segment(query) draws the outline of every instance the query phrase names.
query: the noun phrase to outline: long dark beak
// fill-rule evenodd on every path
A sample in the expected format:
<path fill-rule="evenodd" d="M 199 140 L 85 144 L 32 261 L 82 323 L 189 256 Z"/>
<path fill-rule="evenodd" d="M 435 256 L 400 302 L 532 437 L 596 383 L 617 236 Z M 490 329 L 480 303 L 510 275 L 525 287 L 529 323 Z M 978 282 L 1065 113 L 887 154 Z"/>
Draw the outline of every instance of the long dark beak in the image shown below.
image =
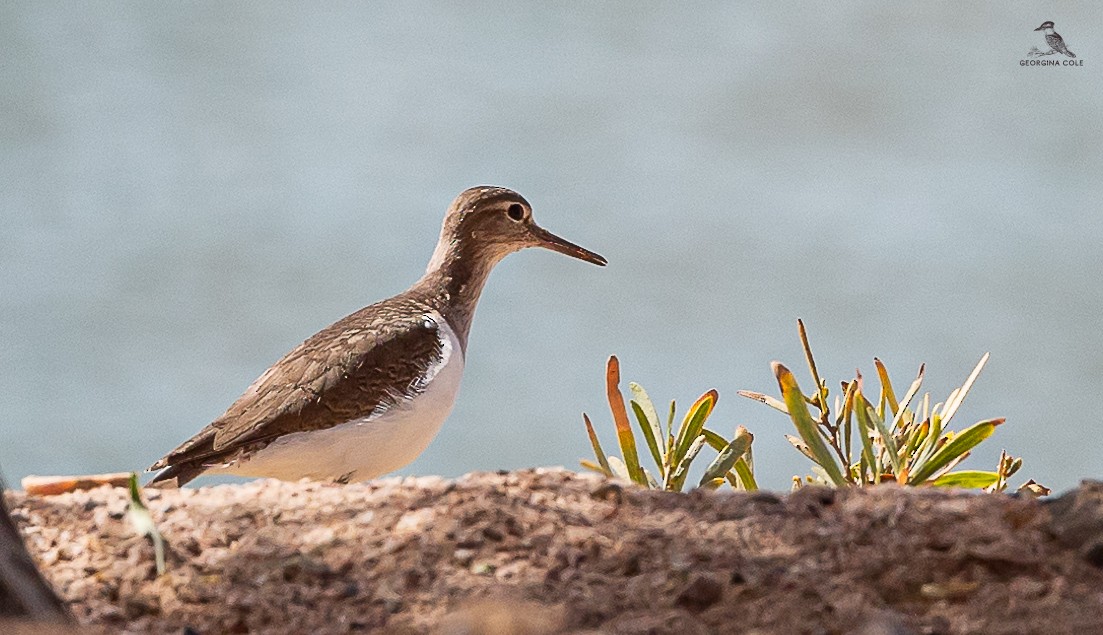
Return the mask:
<path fill-rule="evenodd" d="M 533 235 L 536 239 L 539 246 L 601 266 L 605 266 L 607 262 L 605 258 L 595 253 L 555 235 L 539 226 L 533 225 L 531 229 Z"/>
<path fill-rule="evenodd" d="M 1035 31 L 1039 31 L 1043 30 L 1044 27 L 1041 26 L 1037 28 L 1033 30 Z"/>

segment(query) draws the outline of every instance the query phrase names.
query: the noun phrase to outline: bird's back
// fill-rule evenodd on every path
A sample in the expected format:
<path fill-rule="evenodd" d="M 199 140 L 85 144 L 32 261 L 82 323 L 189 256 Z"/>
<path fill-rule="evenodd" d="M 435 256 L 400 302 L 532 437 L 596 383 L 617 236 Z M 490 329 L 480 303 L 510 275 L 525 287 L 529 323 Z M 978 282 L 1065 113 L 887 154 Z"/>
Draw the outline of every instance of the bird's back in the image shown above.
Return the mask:
<path fill-rule="evenodd" d="M 1077 56 L 1070 51 L 1069 51 L 1062 38 L 1058 33 L 1054 32 L 1054 33 L 1046 35 L 1047 44 L 1053 49 L 1067 56 L 1074 58 Z"/>
<path fill-rule="evenodd" d="M 421 294 L 404 294 L 365 308 L 342 319 L 303 342 L 264 373 L 215 421 L 153 465 L 151 469 L 190 465 L 197 468 L 230 460 L 264 447 L 277 438 L 296 432 L 329 429 L 347 422 L 377 415 L 418 393 L 424 369 L 440 359 L 442 344 L 438 321 L 429 316 L 435 311 Z M 175 475 L 162 473 L 155 482 Z"/>

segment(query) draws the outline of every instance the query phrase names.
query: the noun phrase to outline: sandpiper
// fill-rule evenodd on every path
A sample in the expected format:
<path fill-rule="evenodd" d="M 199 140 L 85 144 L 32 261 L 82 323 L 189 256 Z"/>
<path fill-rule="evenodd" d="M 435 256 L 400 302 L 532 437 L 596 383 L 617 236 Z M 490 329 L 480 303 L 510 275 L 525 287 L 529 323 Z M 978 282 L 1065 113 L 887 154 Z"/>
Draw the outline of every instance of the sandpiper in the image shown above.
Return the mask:
<path fill-rule="evenodd" d="M 204 473 L 298 480 L 303 478 L 344 483 L 371 479 L 407 465 L 427 447 L 452 409 L 463 371 L 468 336 L 478 299 L 491 269 L 508 254 L 529 247 L 543 247 L 598 265 L 606 265 L 605 258 L 559 237 L 534 224 L 530 203 L 512 190 L 490 186 L 467 189 L 454 200 L 445 215 L 440 237 L 425 274 L 407 291 L 357 311 L 310 337 L 265 371 L 225 413 L 148 469 L 161 471 L 149 484 L 179 486 Z"/>

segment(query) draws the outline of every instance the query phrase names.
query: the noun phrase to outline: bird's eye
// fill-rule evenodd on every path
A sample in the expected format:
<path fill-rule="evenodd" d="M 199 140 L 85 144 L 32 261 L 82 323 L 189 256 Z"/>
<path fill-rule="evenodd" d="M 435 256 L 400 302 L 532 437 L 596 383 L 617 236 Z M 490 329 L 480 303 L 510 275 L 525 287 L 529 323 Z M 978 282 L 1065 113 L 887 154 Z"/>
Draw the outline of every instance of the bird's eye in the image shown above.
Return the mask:
<path fill-rule="evenodd" d="M 514 204 L 510 205 L 507 211 L 507 215 L 514 221 L 519 221 L 523 220 L 524 216 L 524 211 L 523 207 L 519 204 Z"/>

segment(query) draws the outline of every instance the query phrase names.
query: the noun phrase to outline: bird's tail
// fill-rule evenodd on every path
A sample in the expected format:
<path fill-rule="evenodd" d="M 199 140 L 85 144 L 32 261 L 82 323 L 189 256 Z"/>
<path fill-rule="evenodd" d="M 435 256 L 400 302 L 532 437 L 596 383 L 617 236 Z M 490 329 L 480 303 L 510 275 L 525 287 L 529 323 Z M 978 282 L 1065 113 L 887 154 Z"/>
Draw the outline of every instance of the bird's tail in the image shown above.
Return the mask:
<path fill-rule="evenodd" d="M 1066 52 L 1068 56 L 1072 58 L 1076 58 L 1077 56 L 1070 50 L 1067 49 L 1067 47 L 1065 52 Z"/>
<path fill-rule="evenodd" d="M 183 463 L 170 466 L 159 473 L 144 486 L 150 487 L 170 489 L 180 487 L 197 477 L 207 470 L 207 466 L 205 466 L 200 463 Z"/>

